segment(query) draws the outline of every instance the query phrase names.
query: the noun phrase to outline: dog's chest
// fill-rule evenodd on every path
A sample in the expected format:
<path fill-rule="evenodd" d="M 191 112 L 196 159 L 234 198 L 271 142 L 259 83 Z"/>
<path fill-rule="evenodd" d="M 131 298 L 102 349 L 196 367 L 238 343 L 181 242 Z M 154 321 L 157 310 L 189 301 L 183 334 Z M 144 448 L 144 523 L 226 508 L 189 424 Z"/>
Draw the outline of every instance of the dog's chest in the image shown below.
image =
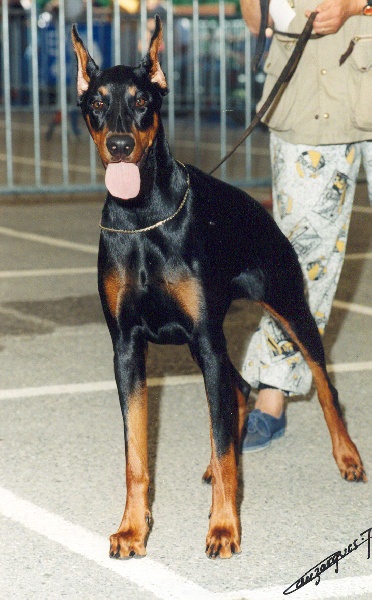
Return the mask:
<path fill-rule="evenodd" d="M 152 341 L 160 343 L 184 343 L 188 342 L 195 326 L 201 319 L 204 305 L 203 292 L 199 277 L 183 261 L 178 261 L 173 257 L 169 261 L 149 259 L 142 256 L 140 260 L 127 260 L 126 264 L 109 269 L 103 276 L 103 284 L 105 301 L 111 314 L 123 327 L 136 325 L 142 328 L 146 336 Z"/>

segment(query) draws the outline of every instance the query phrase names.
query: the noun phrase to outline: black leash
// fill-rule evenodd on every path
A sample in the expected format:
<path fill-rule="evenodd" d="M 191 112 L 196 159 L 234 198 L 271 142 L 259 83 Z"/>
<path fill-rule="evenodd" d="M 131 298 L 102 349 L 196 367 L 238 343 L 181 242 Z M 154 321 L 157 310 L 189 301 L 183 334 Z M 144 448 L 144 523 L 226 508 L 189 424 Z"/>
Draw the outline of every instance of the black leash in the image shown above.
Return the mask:
<path fill-rule="evenodd" d="M 232 150 L 227 153 L 213 169 L 208 173 L 211 175 L 228 159 L 247 138 L 252 132 L 270 107 L 279 92 L 282 85 L 290 80 L 295 71 L 308 41 L 311 35 L 313 23 L 317 13 L 313 12 L 308 19 L 304 28 L 300 35 L 291 55 L 269 95 L 260 109 L 256 114 L 247 129 L 235 145 Z M 259 56 L 260 51 L 262 54 L 262 48 L 259 48 L 255 56 Z M 261 23 L 265 20 L 262 18 Z"/>
<path fill-rule="evenodd" d="M 264 53 L 266 44 L 266 28 L 268 27 L 269 13 L 269 0 L 260 0 L 260 8 L 261 12 L 260 27 L 258 36 L 254 55 L 252 60 L 251 65 L 253 72 L 256 72 L 258 68 Z"/>

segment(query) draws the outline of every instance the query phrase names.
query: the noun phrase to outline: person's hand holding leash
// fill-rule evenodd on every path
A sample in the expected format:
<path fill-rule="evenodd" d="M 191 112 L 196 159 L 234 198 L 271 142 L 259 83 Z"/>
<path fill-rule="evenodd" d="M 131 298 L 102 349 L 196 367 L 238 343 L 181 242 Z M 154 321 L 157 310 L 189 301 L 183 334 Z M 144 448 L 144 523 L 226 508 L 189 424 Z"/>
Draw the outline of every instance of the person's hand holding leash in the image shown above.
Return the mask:
<path fill-rule="evenodd" d="M 361 15 L 367 0 L 325 0 L 315 9 L 318 14 L 314 21 L 313 29 L 316 34 L 326 35 L 336 33 L 349 17 L 356 15 Z M 309 10 L 304 14 L 309 18 L 311 11 Z"/>

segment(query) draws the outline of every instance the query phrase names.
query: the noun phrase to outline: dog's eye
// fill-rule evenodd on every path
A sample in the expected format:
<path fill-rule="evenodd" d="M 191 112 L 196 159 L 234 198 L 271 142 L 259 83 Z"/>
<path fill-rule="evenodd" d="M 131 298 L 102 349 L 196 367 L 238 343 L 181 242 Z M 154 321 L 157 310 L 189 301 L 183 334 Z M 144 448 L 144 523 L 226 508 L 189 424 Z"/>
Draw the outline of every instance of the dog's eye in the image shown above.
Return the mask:
<path fill-rule="evenodd" d="M 140 97 L 136 99 L 135 106 L 141 108 L 147 105 L 147 102 L 145 98 L 141 97 Z"/>
<path fill-rule="evenodd" d="M 98 110 L 102 110 L 104 103 L 101 101 L 97 101 L 99 100 L 95 101 L 92 104 L 93 109 Z"/>

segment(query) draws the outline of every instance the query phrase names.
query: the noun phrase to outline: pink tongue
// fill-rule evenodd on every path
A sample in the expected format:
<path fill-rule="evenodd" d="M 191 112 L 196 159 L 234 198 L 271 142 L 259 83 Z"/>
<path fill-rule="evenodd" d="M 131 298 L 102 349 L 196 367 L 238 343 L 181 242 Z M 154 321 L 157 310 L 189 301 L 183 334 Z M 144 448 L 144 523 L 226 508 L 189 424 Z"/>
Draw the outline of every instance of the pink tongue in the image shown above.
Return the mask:
<path fill-rule="evenodd" d="M 108 190 L 113 196 L 124 200 L 136 197 L 140 190 L 140 176 L 138 167 L 132 163 L 118 162 L 120 163 L 112 163 L 107 166 L 105 177 L 105 183 Z"/>

